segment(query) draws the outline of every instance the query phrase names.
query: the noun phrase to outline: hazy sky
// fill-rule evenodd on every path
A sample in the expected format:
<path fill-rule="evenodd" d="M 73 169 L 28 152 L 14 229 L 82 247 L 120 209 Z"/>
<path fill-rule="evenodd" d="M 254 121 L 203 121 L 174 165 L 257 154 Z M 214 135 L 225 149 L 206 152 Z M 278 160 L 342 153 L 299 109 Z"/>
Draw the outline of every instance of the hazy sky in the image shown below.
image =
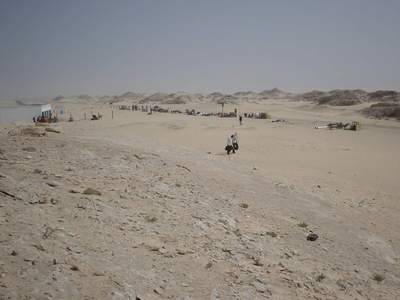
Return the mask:
<path fill-rule="evenodd" d="M 369 90 L 380 89 L 400 89 L 400 0 L 345 0 L 325 1 L 321 0 L 263 1 L 211 1 L 124 0 L 0 0 L 0 98 L 49 96 L 79 94 L 114 94 L 129 91 L 148 92 L 163 91 L 167 92 L 180 91 L 197 92 L 253 90 L 258 91 L 275 87 L 290 91 L 301 91 L 313 89 L 360 88 Z"/>

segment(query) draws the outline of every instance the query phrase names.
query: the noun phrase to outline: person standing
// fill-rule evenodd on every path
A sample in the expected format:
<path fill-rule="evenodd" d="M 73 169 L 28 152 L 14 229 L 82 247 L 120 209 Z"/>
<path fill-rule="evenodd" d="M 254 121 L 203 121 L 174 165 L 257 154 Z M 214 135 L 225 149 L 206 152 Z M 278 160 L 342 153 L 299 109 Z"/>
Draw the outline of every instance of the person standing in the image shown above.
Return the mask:
<path fill-rule="evenodd" d="M 236 131 L 235 134 L 234 133 L 231 137 L 232 139 L 233 153 L 234 153 L 236 152 L 234 151 L 239 149 L 238 140 L 238 136 Z"/>
<path fill-rule="evenodd" d="M 232 144 L 232 138 L 233 134 L 232 136 L 228 135 L 227 142 L 225 149 L 227 151 L 227 155 L 229 155 L 232 150 L 234 154 L 235 152 L 235 151 Z"/>
<path fill-rule="evenodd" d="M 242 124 L 242 118 L 243 120 L 242 115 L 240 115 L 239 118 L 240 127 Z"/>

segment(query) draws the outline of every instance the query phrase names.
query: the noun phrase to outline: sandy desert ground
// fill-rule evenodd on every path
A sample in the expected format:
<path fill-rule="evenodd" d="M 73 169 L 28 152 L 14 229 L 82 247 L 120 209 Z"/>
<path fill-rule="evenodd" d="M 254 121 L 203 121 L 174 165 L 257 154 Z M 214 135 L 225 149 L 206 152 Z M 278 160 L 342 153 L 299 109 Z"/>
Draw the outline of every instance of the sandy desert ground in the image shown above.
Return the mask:
<path fill-rule="evenodd" d="M 238 106 L 239 111 L 268 111 L 274 118 L 285 118 L 285 123 L 246 119 L 241 127 L 236 119 L 156 113 L 150 115 L 140 112 L 114 110 L 114 119 L 108 105 L 63 104 L 74 117 L 75 122 L 61 122 L 51 126 L 61 133 L 47 132 L 43 126 L 29 127 L 1 126 L 0 138 L 0 299 L 400 299 L 400 157 L 400 121 L 363 119 L 357 112 L 364 105 L 336 108 L 318 107 L 309 103 L 272 101 L 267 104 L 245 104 Z M 349 121 L 360 120 L 363 128 L 359 131 L 317 130 L 313 126 L 333 121 Z M 227 156 L 224 151 L 227 134 L 238 132 L 240 149 L 236 154 Z M 211 104 L 196 104 L 189 107 L 204 111 L 215 111 L 221 108 Z M 103 114 L 102 121 L 83 120 L 83 112 Z M 319 235 L 316 241 L 306 240 L 310 231 Z M 225 110 L 233 110 L 233 106 L 226 105 Z"/>

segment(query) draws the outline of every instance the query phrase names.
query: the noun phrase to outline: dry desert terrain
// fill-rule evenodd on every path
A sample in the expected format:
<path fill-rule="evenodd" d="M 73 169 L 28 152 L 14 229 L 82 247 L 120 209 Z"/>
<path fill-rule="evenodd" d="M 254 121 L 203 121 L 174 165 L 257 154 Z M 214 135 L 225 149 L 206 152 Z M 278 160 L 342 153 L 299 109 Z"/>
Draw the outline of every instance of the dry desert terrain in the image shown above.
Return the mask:
<path fill-rule="evenodd" d="M 46 126 L 1 125 L 0 137 L 0 299 L 344 299 L 400 299 L 400 123 L 396 121 L 366 119 L 357 113 L 365 104 L 348 107 L 321 107 L 305 102 L 270 101 L 266 104 L 225 105 L 225 111 L 268 111 L 273 119 L 282 118 L 288 122 L 274 123 L 269 120 L 245 119 L 241 127 L 236 119 L 177 114 L 114 110 L 113 119 L 110 105 L 65 103 L 66 111 L 74 116 L 74 122 L 61 122 L 48 126 L 61 132 L 46 131 Z M 314 126 L 334 121 L 350 121 L 359 120 L 363 127 L 357 131 L 314 129 Z M 236 154 L 227 156 L 224 151 L 227 135 L 238 132 L 240 149 Z M 169 105 L 182 110 L 189 107 L 202 111 L 220 111 L 217 104 Z M 83 120 L 84 112 L 103 114 L 103 119 L 96 121 Z M 316 241 L 306 240 L 310 232 L 319 235 Z"/>

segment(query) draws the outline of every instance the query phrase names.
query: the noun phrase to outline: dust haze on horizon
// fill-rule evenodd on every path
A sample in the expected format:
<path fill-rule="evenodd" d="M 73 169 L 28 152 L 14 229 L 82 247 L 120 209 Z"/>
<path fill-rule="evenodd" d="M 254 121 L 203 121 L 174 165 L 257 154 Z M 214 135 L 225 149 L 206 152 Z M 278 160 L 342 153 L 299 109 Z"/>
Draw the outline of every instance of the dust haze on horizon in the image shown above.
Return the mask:
<path fill-rule="evenodd" d="M 400 34 L 400 1 L 343 0 L 331 2 L 303 1 L 154 1 L 71 1 L 17 1 L 5 0 L 0 2 L 0 99 L 40 97 L 53 97 L 57 95 L 87 94 L 91 95 L 118 94 L 128 91 L 152 93 L 181 91 L 207 93 L 217 91 L 229 93 L 245 90 L 260 91 L 276 87 L 291 92 L 301 92 L 310 90 L 353 89 L 359 88 L 369 91 L 380 89 L 400 90 Z"/>

